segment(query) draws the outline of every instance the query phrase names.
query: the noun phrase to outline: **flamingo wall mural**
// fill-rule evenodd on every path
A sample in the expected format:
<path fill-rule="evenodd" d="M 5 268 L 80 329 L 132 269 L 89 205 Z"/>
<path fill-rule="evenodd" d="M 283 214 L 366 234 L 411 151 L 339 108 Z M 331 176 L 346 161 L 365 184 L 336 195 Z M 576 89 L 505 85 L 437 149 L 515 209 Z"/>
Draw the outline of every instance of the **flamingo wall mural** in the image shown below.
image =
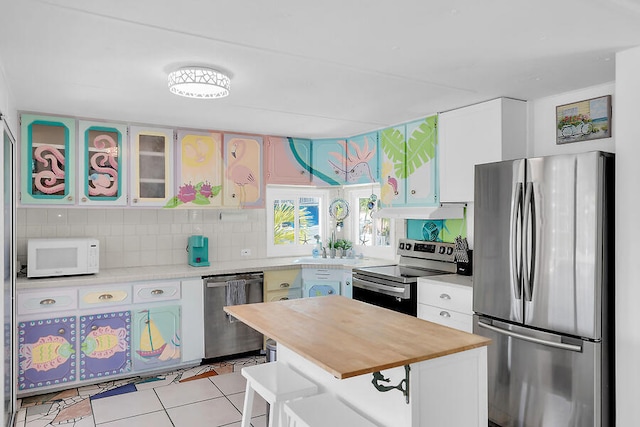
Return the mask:
<path fill-rule="evenodd" d="M 229 188 L 224 194 L 224 201 L 225 205 L 248 207 L 252 205 L 260 205 L 262 201 L 262 138 L 254 136 L 238 136 L 225 134 L 224 142 L 225 146 L 225 188 Z"/>

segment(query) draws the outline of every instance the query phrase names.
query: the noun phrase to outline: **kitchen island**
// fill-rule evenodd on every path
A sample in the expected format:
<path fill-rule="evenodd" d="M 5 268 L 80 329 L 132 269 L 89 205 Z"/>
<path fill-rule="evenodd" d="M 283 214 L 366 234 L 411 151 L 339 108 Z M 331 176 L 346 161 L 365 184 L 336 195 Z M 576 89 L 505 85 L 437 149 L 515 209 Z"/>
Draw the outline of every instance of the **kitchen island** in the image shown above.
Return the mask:
<path fill-rule="evenodd" d="M 225 311 L 255 329 L 278 342 L 277 357 L 279 362 L 287 364 L 317 383 L 321 391 L 333 393 L 364 416 L 380 425 L 392 427 L 410 426 L 414 427 L 432 425 L 487 426 L 487 363 L 486 346 L 491 342 L 486 338 L 456 330 L 340 296 L 321 297 L 225 307 Z"/>

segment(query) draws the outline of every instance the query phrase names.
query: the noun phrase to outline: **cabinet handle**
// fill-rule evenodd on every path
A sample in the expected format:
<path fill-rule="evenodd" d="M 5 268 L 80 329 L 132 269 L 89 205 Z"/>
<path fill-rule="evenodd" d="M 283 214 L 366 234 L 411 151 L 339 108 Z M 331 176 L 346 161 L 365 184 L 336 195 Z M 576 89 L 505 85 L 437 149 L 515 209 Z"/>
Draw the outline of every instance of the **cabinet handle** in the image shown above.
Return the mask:
<path fill-rule="evenodd" d="M 113 298 L 113 295 L 111 294 L 103 294 L 98 297 L 99 300 L 109 300 Z"/>
<path fill-rule="evenodd" d="M 289 298 L 287 297 L 282 297 L 281 296 L 280 301 L 286 300 L 289 300 Z"/>
<path fill-rule="evenodd" d="M 164 292 L 164 290 L 160 289 L 155 289 L 151 291 L 151 294 L 154 295 L 162 295 Z"/>
<path fill-rule="evenodd" d="M 440 298 L 446 300 L 451 300 L 451 299 L 450 295 L 449 295 L 445 293 L 444 293 L 440 295 Z"/>
<path fill-rule="evenodd" d="M 56 300 L 51 298 L 48 298 L 40 301 L 40 305 L 52 305 L 56 303 Z"/>
<path fill-rule="evenodd" d="M 449 312 L 445 311 L 441 311 L 439 314 L 441 317 L 450 318 L 451 316 Z"/>
<path fill-rule="evenodd" d="M 290 287 L 290 284 L 286 282 L 284 282 L 280 284 L 280 288 L 286 288 Z"/>

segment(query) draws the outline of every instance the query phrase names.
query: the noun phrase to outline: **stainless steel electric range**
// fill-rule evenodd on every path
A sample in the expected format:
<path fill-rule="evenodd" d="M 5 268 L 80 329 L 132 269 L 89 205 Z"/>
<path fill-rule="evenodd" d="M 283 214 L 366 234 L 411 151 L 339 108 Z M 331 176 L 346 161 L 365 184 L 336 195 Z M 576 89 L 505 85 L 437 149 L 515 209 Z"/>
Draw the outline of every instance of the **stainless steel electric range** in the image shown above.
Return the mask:
<path fill-rule="evenodd" d="M 397 253 L 400 257 L 398 265 L 371 267 L 365 267 L 353 269 L 353 298 L 365 302 L 414 316 L 417 316 L 417 279 L 420 277 L 456 273 L 456 267 L 454 250 L 455 244 L 449 243 L 399 239 Z"/>

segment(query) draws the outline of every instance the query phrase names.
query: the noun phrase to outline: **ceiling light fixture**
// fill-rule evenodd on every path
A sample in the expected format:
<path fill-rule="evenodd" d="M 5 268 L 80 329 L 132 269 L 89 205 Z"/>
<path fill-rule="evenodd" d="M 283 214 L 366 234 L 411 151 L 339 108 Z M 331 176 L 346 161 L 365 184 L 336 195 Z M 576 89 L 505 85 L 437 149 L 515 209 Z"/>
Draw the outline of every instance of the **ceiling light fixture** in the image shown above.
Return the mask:
<path fill-rule="evenodd" d="M 230 92 L 230 80 L 228 76 L 216 70 L 202 67 L 184 67 L 170 73 L 168 77 L 168 85 L 170 92 L 185 97 L 206 99 L 226 97 Z"/>

